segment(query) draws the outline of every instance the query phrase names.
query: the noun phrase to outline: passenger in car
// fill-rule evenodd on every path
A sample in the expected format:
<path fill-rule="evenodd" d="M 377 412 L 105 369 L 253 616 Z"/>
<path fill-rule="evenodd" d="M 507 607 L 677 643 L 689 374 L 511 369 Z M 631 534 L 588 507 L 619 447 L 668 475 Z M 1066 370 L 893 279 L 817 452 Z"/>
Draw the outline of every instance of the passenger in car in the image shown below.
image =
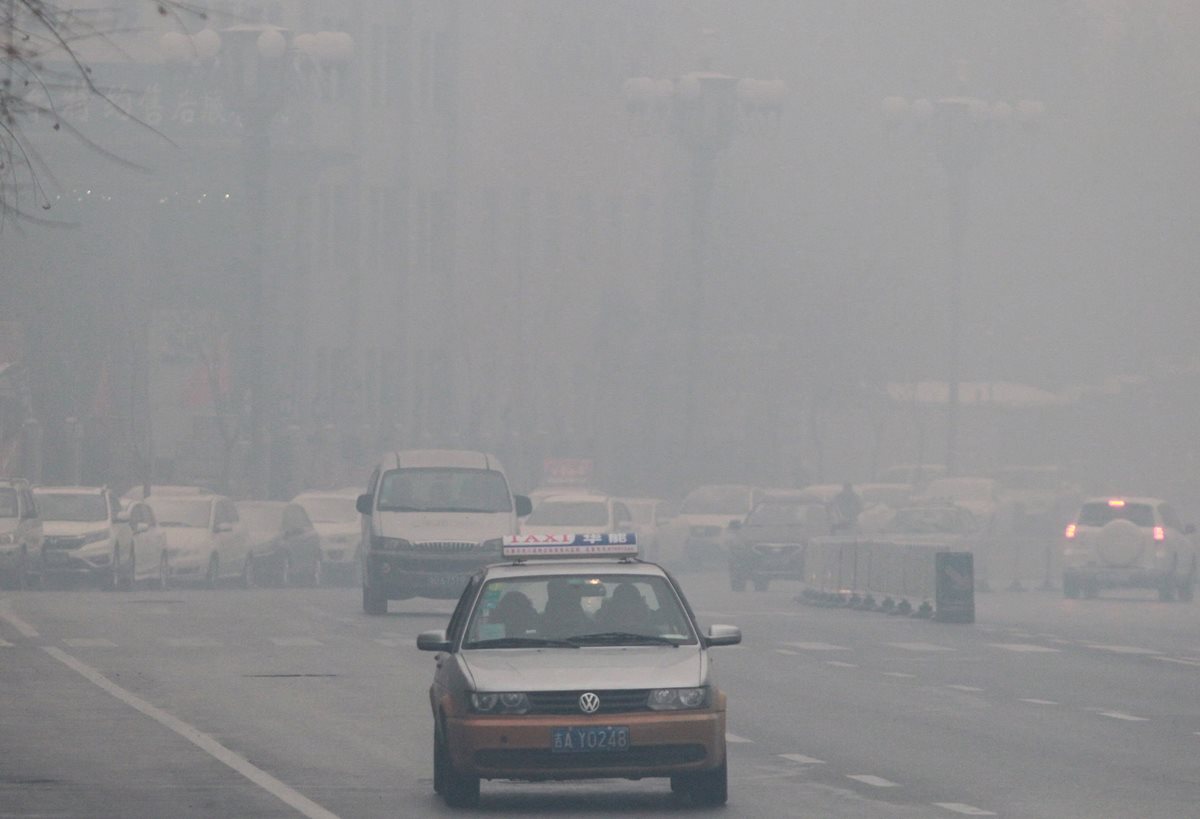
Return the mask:
<path fill-rule="evenodd" d="M 510 591 L 503 596 L 489 617 L 489 622 L 501 624 L 504 628 L 504 636 L 508 637 L 529 635 L 536 632 L 537 620 L 537 612 L 527 595 L 518 591 Z"/>
<path fill-rule="evenodd" d="M 544 636 L 557 639 L 561 639 L 591 632 L 594 628 L 592 621 L 582 607 L 580 592 L 566 578 L 556 577 L 549 580 L 547 584 L 547 601 L 542 614 L 542 632 Z"/>
<path fill-rule="evenodd" d="M 611 597 L 606 600 L 597 615 L 597 623 L 605 631 L 627 632 L 645 634 L 655 631 L 651 622 L 651 611 L 644 598 L 633 583 L 624 582 L 617 585 Z"/>

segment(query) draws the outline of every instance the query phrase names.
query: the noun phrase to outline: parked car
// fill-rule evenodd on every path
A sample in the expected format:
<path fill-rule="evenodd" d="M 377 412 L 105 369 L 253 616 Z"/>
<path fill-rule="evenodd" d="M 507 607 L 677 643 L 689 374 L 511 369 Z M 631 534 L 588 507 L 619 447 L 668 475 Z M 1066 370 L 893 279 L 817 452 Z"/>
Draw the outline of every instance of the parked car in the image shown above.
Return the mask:
<path fill-rule="evenodd" d="M 0 577 L 8 588 L 22 589 L 40 582 L 42 577 L 43 526 L 33 494 L 27 481 L 20 479 L 0 479 Z"/>
<path fill-rule="evenodd" d="M 657 562 L 660 558 L 661 548 L 658 531 L 671 520 L 670 505 L 666 500 L 656 498 L 626 497 L 616 499 L 627 507 L 632 517 L 632 525 L 631 530 L 635 533 L 642 558 L 648 560 Z"/>
<path fill-rule="evenodd" d="M 43 524 L 43 562 L 47 579 L 74 579 L 95 582 L 106 588 L 132 588 L 135 579 L 134 534 L 127 518 L 122 515 L 118 499 L 107 488 L 91 486 L 46 486 L 33 489 Z"/>
<path fill-rule="evenodd" d="M 553 495 L 544 499 L 520 525 L 520 533 L 537 535 L 562 533 L 595 534 L 633 530 L 633 520 L 631 512 L 624 503 L 606 495 L 576 493 Z"/>
<path fill-rule="evenodd" d="M 772 579 L 804 580 L 805 551 L 810 538 L 831 534 L 832 520 L 826 503 L 807 497 L 801 492 L 767 494 L 743 521 L 734 527 L 734 539 L 730 548 L 729 571 L 731 589 L 736 592 L 744 591 L 747 582 L 751 582 L 757 591 L 767 591 Z"/>
<path fill-rule="evenodd" d="M 152 495 L 147 502 L 153 511 L 166 537 L 166 546 L 162 558 L 161 574 L 168 584 L 196 583 L 212 589 L 223 579 L 238 578 L 243 586 L 253 586 L 255 566 L 249 551 L 246 534 L 234 503 L 226 497 L 215 495 Z"/>
<path fill-rule="evenodd" d="M 361 521 L 355 505 L 358 492 L 351 490 L 335 490 L 330 492 L 315 491 L 303 493 L 295 497 L 292 502 L 303 508 L 320 537 L 321 558 L 320 579 L 322 584 L 335 580 L 347 582 L 357 582 L 356 574 L 359 562 L 359 549 L 361 537 Z"/>
<path fill-rule="evenodd" d="M 310 586 L 320 586 L 322 567 L 320 537 L 302 506 L 298 504 L 278 501 L 243 501 L 235 504 L 247 535 L 248 548 L 254 562 L 254 576 L 259 579 L 265 579 L 277 586 L 286 587 L 299 581 Z"/>
<path fill-rule="evenodd" d="M 1192 536 L 1196 528 L 1183 524 L 1170 504 L 1158 498 L 1122 496 L 1088 499 L 1082 504 L 1076 518 L 1065 528 L 1063 555 L 1063 590 L 1066 597 L 1096 597 L 1105 588 L 1148 588 L 1157 590 L 1160 600 L 1192 601 L 1197 577 L 1197 548 Z"/>
<path fill-rule="evenodd" d="M 987 526 L 995 515 L 1000 499 L 1000 487 L 994 479 L 983 477 L 964 477 L 941 478 L 931 481 L 924 490 L 913 497 L 914 504 L 949 503 L 968 509 L 983 526 Z"/>

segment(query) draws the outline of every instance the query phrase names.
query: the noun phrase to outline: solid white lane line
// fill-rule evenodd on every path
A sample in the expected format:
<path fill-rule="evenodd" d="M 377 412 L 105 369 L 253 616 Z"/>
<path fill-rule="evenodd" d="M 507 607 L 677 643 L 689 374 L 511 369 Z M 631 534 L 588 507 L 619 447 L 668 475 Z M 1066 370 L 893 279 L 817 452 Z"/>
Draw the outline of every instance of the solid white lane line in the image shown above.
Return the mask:
<path fill-rule="evenodd" d="M 915 652 L 951 652 L 956 650 L 950 647 L 929 643 L 919 642 L 895 642 L 884 644 L 889 646 Z"/>
<path fill-rule="evenodd" d="M 996 816 L 997 814 L 993 812 L 984 810 L 964 803 L 940 802 L 933 805 L 952 812 L 964 815 L 979 816 Z"/>
<path fill-rule="evenodd" d="M 726 732 L 725 738 L 727 743 L 744 744 L 752 744 L 754 741 L 728 732 Z"/>
<path fill-rule="evenodd" d="M 852 651 L 852 648 L 820 642 L 787 642 L 783 644 L 794 648 L 806 651 Z"/>
<path fill-rule="evenodd" d="M 983 692 L 985 689 L 973 686 L 957 684 L 951 684 L 946 686 L 946 687 L 957 691 L 973 693 Z"/>
<path fill-rule="evenodd" d="M 186 637 L 182 638 L 163 638 L 162 642 L 169 647 L 186 648 L 198 648 L 221 647 L 222 643 L 214 639 L 202 637 Z"/>
<path fill-rule="evenodd" d="M 884 778 L 872 775 L 849 775 L 846 777 L 870 786 L 882 788 L 891 787 L 898 787 L 898 783 L 893 782 Z"/>
<path fill-rule="evenodd" d="M 917 675 L 908 673 L 900 672 L 882 672 L 882 676 L 887 676 L 895 678 L 910 679 L 915 679 Z"/>
<path fill-rule="evenodd" d="M 1122 712 L 1114 711 L 1100 711 L 1098 715 L 1118 720 L 1134 722 L 1149 721 L 1148 718 L 1139 717 Z"/>
<path fill-rule="evenodd" d="M 44 651 L 106 692 L 185 739 L 310 819 L 337 819 L 337 815 L 317 804 L 201 731 L 112 682 L 91 666 L 55 647 L 43 647 Z"/>
<path fill-rule="evenodd" d="M 270 638 L 270 642 L 277 646 L 284 647 L 312 647 L 324 645 L 319 641 L 311 638 L 303 637 L 295 637 L 291 638 Z"/>
<path fill-rule="evenodd" d="M 1200 659 L 1184 658 L 1176 658 L 1161 656 L 1152 656 L 1151 659 L 1159 661 L 1194 667 L 1200 667 Z"/>
<path fill-rule="evenodd" d="M 5 601 L 0 601 L 0 618 L 6 622 L 19 632 L 23 637 L 30 638 L 37 638 L 40 636 L 36 629 L 11 612 L 8 608 L 9 603 L 6 599 Z"/>
<path fill-rule="evenodd" d="M 799 652 L 788 649 L 774 649 L 775 652 L 782 655 L 794 656 L 798 656 Z"/>
<path fill-rule="evenodd" d="M 102 638 L 66 638 L 62 642 L 69 647 L 82 648 L 91 648 L 102 647 L 107 648 L 116 647 L 115 643 L 109 640 Z"/>
<path fill-rule="evenodd" d="M 1058 705 L 1058 702 L 1041 699 L 1031 698 L 1021 698 L 1019 701 L 1031 704 L 1047 706 L 1051 706 Z"/>
<path fill-rule="evenodd" d="M 857 664 L 834 660 L 825 661 L 825 664 L 836 667 L 845 668 L 856 668 L 860 667 Z"/>
<path fill-rule="evenodd" d="M 1131 646 L 1117 645 L 1091 644 L 1085 644 L 1089 648 L 1107 651 L 1112 653 L 1132 655 L 1155 655 L 1162 654 L 1163 652 L 1151 649 Z"/>
<path fill-rule="evenodd" d="M 1033 644 L 1014 644 L 997 643 L 993 644 L 987 644 L 991 647 L 1018 653 L 1060 653 L 1060 649 Z"/>
<path fill-rule="evenodd" d="M 789 761 L 799 764 L 809 765 L 810 764 L 824 764 L 826 763 L 822 760 L 799 754 L 779 754 L 778 756 Z"/>

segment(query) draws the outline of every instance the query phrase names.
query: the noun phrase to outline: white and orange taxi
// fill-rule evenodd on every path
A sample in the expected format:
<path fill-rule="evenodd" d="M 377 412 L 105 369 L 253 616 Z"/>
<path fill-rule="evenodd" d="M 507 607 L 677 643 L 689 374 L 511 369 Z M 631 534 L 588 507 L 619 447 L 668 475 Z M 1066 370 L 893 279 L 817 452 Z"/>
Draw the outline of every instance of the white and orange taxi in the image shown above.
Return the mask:
<path fill-rule="evenodd" d="M 420 634 L 417 647 L 438 653 L 437 669 L 430 692 L 434 729 L 434 789 L 453 807 L 478 803 L 481 779 L 554 780 L 597 778 L 669 778 L 672 790 L 696 804 L 725 804 L 727 797 L 725 694 L 715 685 L 708 647 L 739 644 L 742 635 L 737 627 L 715 625 L 703 634 L 678 584 L 659 566 L 639 560 L 632 533 L 607 535 L 543 534 L 506 537 L 502 553 L 507 562 L 486 567 L 471 578 L 446 629 Z"/>

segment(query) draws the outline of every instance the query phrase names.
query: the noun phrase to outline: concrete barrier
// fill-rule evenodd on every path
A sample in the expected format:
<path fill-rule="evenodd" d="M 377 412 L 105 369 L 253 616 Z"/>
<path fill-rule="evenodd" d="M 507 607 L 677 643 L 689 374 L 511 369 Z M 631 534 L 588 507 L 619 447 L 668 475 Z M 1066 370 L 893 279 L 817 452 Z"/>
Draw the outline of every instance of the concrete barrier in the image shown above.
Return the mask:
<path fill-rule="evenodd" d="M 800 598 L 808 602 L 927 617 L 947 622 L 974 622 L 974 575 L 973 556 L 970 552 L 937 543 L 916 543 L 902 539 L 831 537 L 815 539 L 808 544 L 805 556 L 805 589 Z"/>

